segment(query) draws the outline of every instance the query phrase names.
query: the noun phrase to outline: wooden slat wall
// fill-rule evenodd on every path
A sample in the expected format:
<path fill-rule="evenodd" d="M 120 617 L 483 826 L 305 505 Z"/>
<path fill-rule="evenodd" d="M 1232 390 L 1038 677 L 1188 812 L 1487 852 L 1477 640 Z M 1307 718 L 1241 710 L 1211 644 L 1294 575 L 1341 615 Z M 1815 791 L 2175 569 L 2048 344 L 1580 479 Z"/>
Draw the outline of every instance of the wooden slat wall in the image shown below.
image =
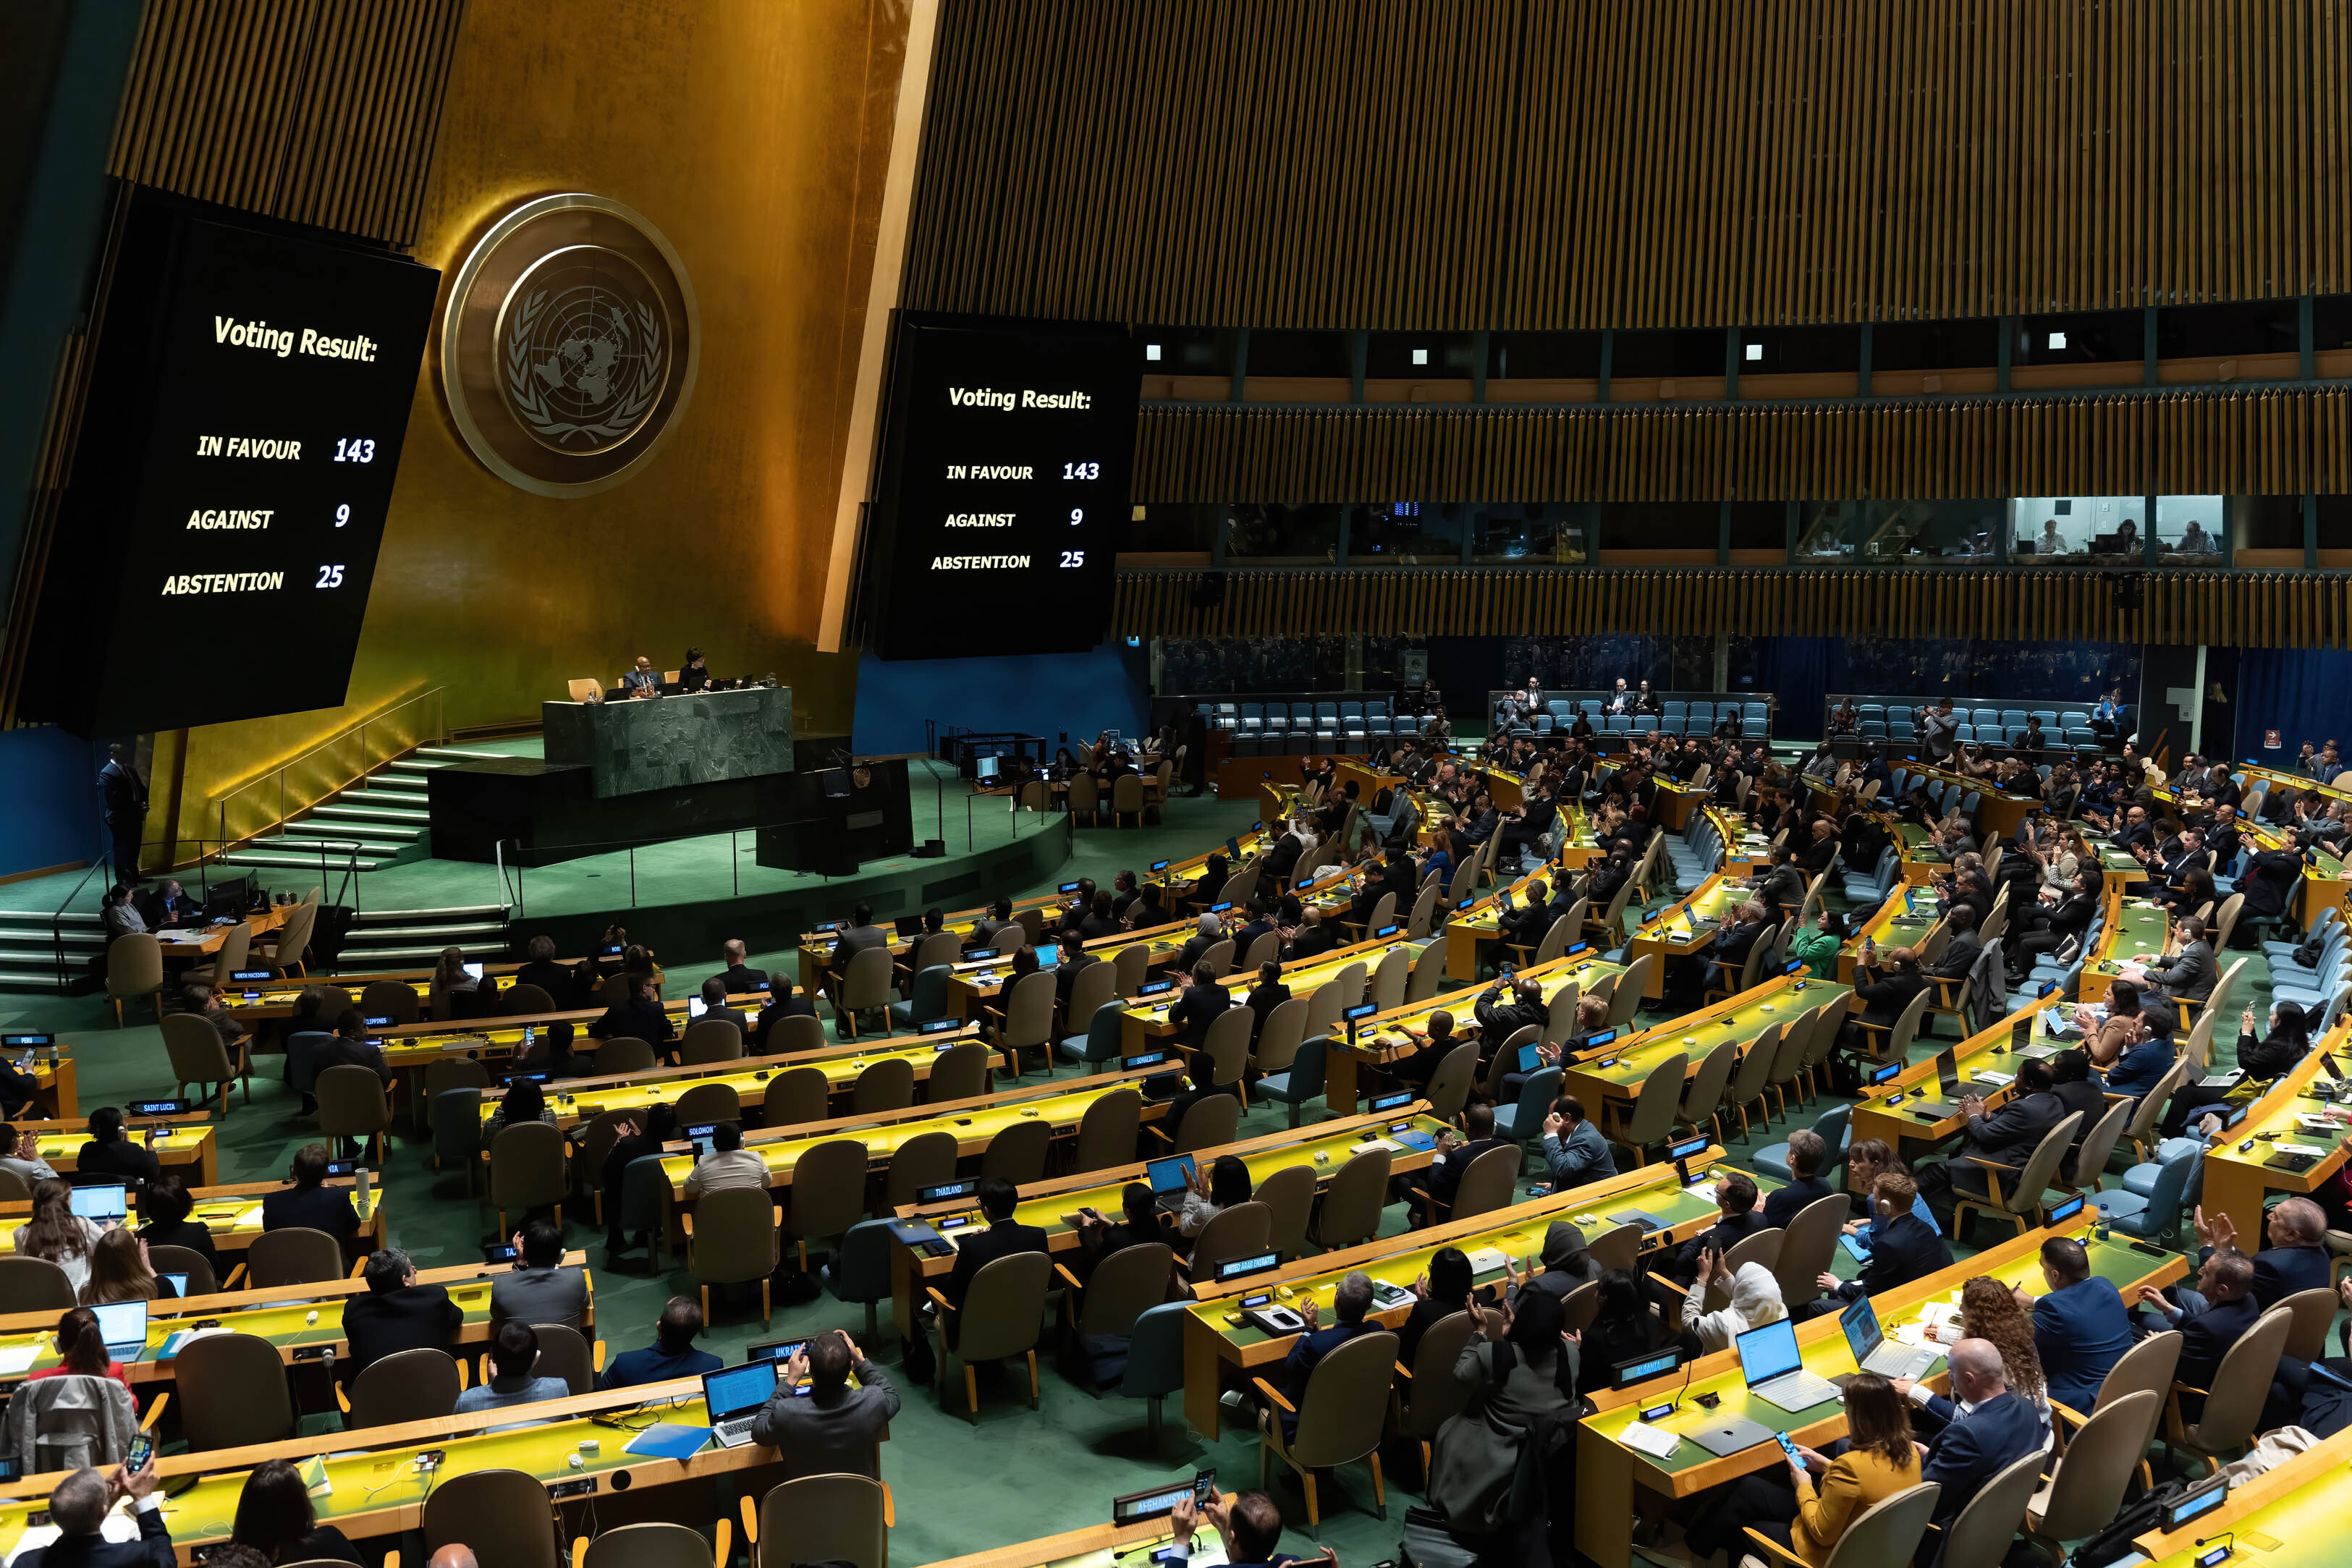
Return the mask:
<path fill-rule="evenodd" d="M 464 16 L 465 0 L 150 0 L 117 126 L 109 171 L 124 179 L 257 213 L 401 246 L 414 245 L 445 89 Z"/>
<path fill-rule="evenodd" d="M 1222 326 L 1467 329 L 1729 325 L 1939 318 L 2265 298 L 2352 289 L 2352 204 L 2346 179 L 2352 120 L 2352 16 L 2340 0 L 949 0 L 917 201 L 905 304 L 939 308 Z"/>
<path fill-rule="evenodd" d="M 2325 388 L 2115 396 L 1689 407 L 1427 408 L 1354 405 L 1326 409 L 1150 405 L 1139 422 L 1131 493 L 1138 502 L 1550 501 L 1999 497 L 2056 495 L 2345 493 L 2352 490 L 2352 389 Z"/>
<path fill-rule="evenodd" d="M 1119 574 L 1112 629 L 1131 635 L 1265 637 L 1351 633 L 1414 636 L 1646 632 L 1663 633 L 2100 641 L 2193 644 L 2346 647 L 2352 644 L 2352 574 L 2163 571 L 2145 574 L 2143 608 L 2128 613 L 2115 608 L 2112 584 L 2094 571 L 1612 570 L 1229 570 L 1223 604 L 1212 610 L 1193 607 L 1193 593 L 1207 574 L 1196 571 L 1129 571 Z"/>

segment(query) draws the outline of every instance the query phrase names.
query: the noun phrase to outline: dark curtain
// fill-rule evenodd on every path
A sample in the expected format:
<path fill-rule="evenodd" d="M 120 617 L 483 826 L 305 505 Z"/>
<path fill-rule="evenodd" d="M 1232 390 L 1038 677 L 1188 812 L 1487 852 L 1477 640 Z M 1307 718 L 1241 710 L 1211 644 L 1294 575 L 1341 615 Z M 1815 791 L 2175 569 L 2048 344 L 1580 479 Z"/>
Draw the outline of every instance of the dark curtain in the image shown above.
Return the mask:
<path fill-rule="evenodd" d="M 2306 742 L 2315 747 L 2333 737 L 2342 745 L 2352 742 L 2352 651 L 2245 649 L 2238 677 L 2236 729 L 2237 755 L 2291 767 Z M 2275 754 L 2264 751 L 2265 730 L 2280 730 L 2283 748 Z"/>
<path fill-rule="evenodd" d="M 1738 640 L 1727 663 L 1733 689 L 1778 698 L 1773 734 L 1780 738 L 1818 739 L 1822 733 L 1832 639 L 1784 636 Z"/>

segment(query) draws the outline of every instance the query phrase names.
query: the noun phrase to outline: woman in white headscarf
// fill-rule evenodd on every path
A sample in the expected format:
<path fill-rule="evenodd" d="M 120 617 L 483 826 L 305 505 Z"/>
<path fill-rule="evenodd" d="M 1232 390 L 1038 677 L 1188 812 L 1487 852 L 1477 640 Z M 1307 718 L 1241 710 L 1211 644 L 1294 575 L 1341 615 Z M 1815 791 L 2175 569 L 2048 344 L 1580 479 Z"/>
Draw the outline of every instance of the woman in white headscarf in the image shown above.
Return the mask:
<path fill-rule="evenodd" d="M 1725 1266 L 1721 1255 L 1710 1251 L 1700 1255 L 1696 1275 L 1683 1305 L 1680 1323 L 1685 1333 L 1696 1338 L 1701 1354 L 1730 1349 L 1738 1334 L 1789 1316 L 1777 1280 L 1770 1270 L 1753 1261 L 1741 1264 L 1731 1278 L 1731 1305 L 1715 1312 L 1704 1310 L 1708 1281 Z"/>

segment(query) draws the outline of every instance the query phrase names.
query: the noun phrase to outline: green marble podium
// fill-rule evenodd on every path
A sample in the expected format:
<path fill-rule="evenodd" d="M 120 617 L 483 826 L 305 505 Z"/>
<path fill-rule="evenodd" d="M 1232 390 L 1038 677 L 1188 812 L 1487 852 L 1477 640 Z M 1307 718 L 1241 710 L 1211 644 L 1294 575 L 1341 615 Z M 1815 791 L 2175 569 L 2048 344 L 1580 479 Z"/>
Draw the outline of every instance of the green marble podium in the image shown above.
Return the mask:
<path fill-rule="evenodd" d="M 607 798 L 789 772 L 793 767 L 791 687 L 774 686 L 588 704 L 549 702 L 542 705 L 545 758 L 551 765 L 584 765 L 590 769 L 593 797 Z"/>

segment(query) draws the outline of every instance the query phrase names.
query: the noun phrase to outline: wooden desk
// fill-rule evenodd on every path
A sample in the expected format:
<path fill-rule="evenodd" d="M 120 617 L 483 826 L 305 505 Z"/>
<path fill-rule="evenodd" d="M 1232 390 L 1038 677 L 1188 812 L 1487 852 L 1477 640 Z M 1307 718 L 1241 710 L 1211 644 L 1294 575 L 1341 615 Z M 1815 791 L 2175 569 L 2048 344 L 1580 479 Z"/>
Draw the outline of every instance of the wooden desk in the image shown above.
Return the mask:
<path fill-rule="evenodd" d="M 1976 792 L 1979 800 L 1973 818 L 1980 842 L 1988 839 L 2009 840 L 2027 816 L 2046 810 L 2039 797 L 2005 792 L 1992 788 L 1989 780 L 1975 779 L 1920 759 L 1902 764 L 1912 774 L 1958 785 L 1962 793 Z"/>
<path fill-rule="evenodd" d="M 39 1051 L 20 1052 L 9 1065 L 21 1075 L 30 1079 L 34 1085 L 28 1113 L 34 1106 L 47 1113 L 44 1119 L 64 1124 L 82 1120 L 78 1093 L 78 1067 L 73 1054 L 52 1044 Z M 54 1052 L 55 1066 L 50 1063 Z"/>
<path fill-rule="evenodd" d="M 164 1172 L 177 1172 L 192 1186 L 211 1186 L 217 1184 L 217 1146 L 215 1125 L 205 1120 L 205 1112 L 192 1112 L 174 1116 L 153 1118 L 126 1118 L 124 1136 L 131 1142 L 145 1142 L 148 1129 L 154 1129 L 153 1152 Z M 20 1133 L 30 1131 L 37 1135 L 40 1157 L 61 1176 L 79 1170 L 78 1156 L 81 1147 L 91 1141 L 86 1124 L 79 1122 L 47 1122 L 20 1119 L 11 1124 Z"/>
<path fill-rule="evenodd" d="M 1240 1383 L 1285 1359 L 1297 1336 L 1271 1336 L 1252 1324 L 1230 1322 L 1238 1298 L 1272 1289 L 1284 1304 L 1298 1309 L 1311 1299 L 1328 1315 L 1337 1285 L 1346 1274 L 1360 1268 L 1379 1281 L 1407 1289 L 1426 1270 L 1433 1252 L 1449 1244 L 1468 1252 L 1495 1247 L 1537 1271 L 1545 1231 L 1554 1220 L 1574 1220 L 1591 1237 L 1612 1228 L 1616 1217 L 1638 1210 L 1664 1223 L 1646 1239 L 1653 1251 L 1697 1235 L 1721 1218 L 1716 1202 L 1682 1188 L 1671 1164 L 1627 1173 L 1494 1211 L 1300 1260 L 1277 1270 L 1223 1284 L 1200 1284 L 1184 1321 L 1185 1414 L 1193 1427 L 1211 1442 L 1218 1436 L 1219 1396 L 1228 1376 Z M 1411 1302 L 1367 1314 L 1391 1328 L 1402 1323 L 1411 1310 Z M 1477 1274 L 1480 1285 L 1503 1279 L 1502 1270 Z M 1723 1157 L 1720 1148 L 1710 1147 L 1704 1158 L 1710 1166 Z M 1766 1179 L 1758 1184 L 1767 1191 L 1779 1185 Z"/>
<path fill-rule="evenodd" d="M 1091 1526 L 1049 1537 L 935 1562 L 929 1568 L 1148 1568 L 1153 1552 L 1174 1541 L 1173 1531 L 1165 1517 L 1122 1527 L 1107 1523 Z M 1215 1530 L 1203 1521 L 1194 1538 L 1195 1548 L 1204 1551 L 1218 1539 Z M 1229 1506 L 1236 1493 L 1223 1494 Z"/>
<path fill-rule="evenodd" d="M 2235 1224 L 2242 1244 L 2250 1249 L 2261 1246 L 2264 1197 L 2271 1192 L 2307 1195 L 2329 1180 L 2345 1163 L 2348 1153 L 2343 1119 L 2346 1109 L 2338 1102 L 2315 1100 L 2306 1092 L 2321 1074 L 2322 1053 L 2342 1051 L 2352 1039 L 2352 1017 L 2339 1021 L 2296 1066 L 2252 1104 L 2244 1119 L 2205 1154 L 2202 1205 L 2208 1213 L 2226 1213 Z M 2263 1163 L 2276 1155 L 2275 1143 L 2295 1144 L 2326 1151 L 2315 1165 L 2301 1173 L 2273 1168 Z M 2324 1115 L 2335 1125 L 2326 1130 L 2306 1129 L 2297 1119 L 2304 1115 Z M 2255 1139 L 2253 1149 L 2241 1153 L 2239 1145 Z"/>
<path fill-rule="evenodd" d="M 1629 938 L 1624 950 L 1628 965 L 1644 955 L 1656 955 L 1660 960 L 1650 972 L 1643 997 L 1653 1001 L 1664 998 L 1665 962 L 1675 957 L 1696 954 L 1710 945 L 1718 925 L 1732 910 L 1747 903 L 1753 896 L 1753 889 L 1719 873 L 1711 873 L 1698 887 L 1674 904 L 1661 910 L 1640 924 Z"/>
<path fill-rule="evenodd" d="M 366 1291 L 363 1281 L 348 1281 L 361 1288 L 322 1297 L 320 1283 L 178 1299 L 166 1298 L 151 1301 L 146 1350 L 123 1361 L 125 1375 L 133 1385 L 173 1382 L 176 1362 L 160 1354 L 172 1337 L 197 1320 L 217 1318 L 223 1331 L 261 1337 L 276 1346 L 285 1365 L 319 1358 L 325 1347 L 344 1357 L 349 1348 L 341 1325 L 341 1303 Z M 465 1316 L 457 1343 L 467 1345 L 486 1344 L 493 1333 L 490 1302 L 494 1276 L 504 1270 L 461 1266 L 419 1272 L 420 1283 L 442 1283 Z M 58 1312 L 46 1311 L 0 1315 L 0 1351 L 37 1347 L 38 1353 L 27 1372 L 47 1370 L 62 1363 L 53 1345 Z M 593 1274 L 585 1317 L 585 1337 L 593 1341 Z M 586 1270 L 587 1254 L 577 1250 L 565 1256 L 565 1264 Z"/>
<path fill-rule="evenodd" d="M 1282 979 L 1296 998 L 1307 998 L 1351 964 L 1362 964 L 1368 979 L 1391 950 L 1403 949 L 1410 959 L 1415 949 L 1402 935 L 1385 939 L 1371 939 L 1303 961 L 1284 963 Z M 1121 1014 L 1122 1054 L 1130 1054 L 1172 1041 L 1181 1030 L 1169 1018 L 1170 1009 L 1185 989 L 1181 983 L 1178 988 L 1149 998 L 1129 999 Z M 1217 981 L 1239 1006 L 1258 981 L 1255 969 L 1240 969 Z"/>
<path fill-rule="evenodd" d="M 1838 954 L 1837 977 L 1842 983 L 1853 984 L 1854 973 L 1865 950 L 1865 939 L 1874 941 L 1878 952 L 1895 946 L 1916 946 L 1930 932 L 1937 921 L 1933 896 L 1906 884 L 1895 887 L 1880 907 L 1852 934 Z"/>
<path fill-rule="evenodd" d="M 1318 1189 L 1346 1163 L 1354 1145 L 1402 1127 L 1433 1138 L 1448 1125 L 1426 1113 L 1426 1105 L 1419 1101 L 1393 1113 L 1359 1115 L 1315 1124 L 1310 1136 L 1286 1130 L 1196 1152 L 1196 1166 L 1204 1172 L 1220 1156 L 1241 1158 L 1250 1170 L 1253 1190 L 1278 1170 L 1303 1164 L 1316 1167 Z M 1123 1187 L 1146 1177 L 1144 1161 L 1125 1166 L 1026 1185 L 1021 1187 L 1014 1219 L 1046 1232 L 1049 1251 L 1058 1256 L 1076 1251 L 1082 1239 L 1068 1217 L 1088 1206 L 1116 1223 L 1122 1212 Z M 913 1333 L 921 1287 L 943 1279 L 953 1269 L 954 1258 L 919 1254 L 894 1237 L 891 1244 L 894 1320 L 901 1338 Z M 1405 1174 L 1428 1167 L 1434 1152 L 1390 1140 L 1391 1173 Z M 969 1199 L 947 1204 L 901 1206 L 896 1212 L 900 1218 L 937 1218 L 975 1211 Z M 1171 1230 L 1168 1239 L 1182 1252 L 1182 1239 Z M 970 1229 L 948 1234 L 947 1240 L 978 1232 Z"/>
<path fill-rule="evenodd" d="M 1881 1139 L 1910 1166 L 1920 1152 L 1938 1145 L 1961 1133 L 1966 1122 L 1956 1108 L 1931 1120 L 1916 1107 L 1922 1099 L 1940 1104 L 1937 1057 L 1913 1062 L 1885 1083 L 1866 1088 L 1852 1114 L 1850 1140 Z M 1956 1071 L 1963 1082 L 1990 1073 L 2014 1077 L 2022 1060 L 2012 1052 L 2013 1025 L 2021 1018 L 2035 1019 L 2035 1045 L 2055 1049 L 2080 1044 L 2079 1039 L 2060 1043 L 2042 1032 L 2041 1016 L 2049 1010 L 2070 1015 L 2074 1004 L 2055 993 L 1953 1045 Z M 2013 1094 L 2013 1088 L 2006 1085 L 1985 1097 L 1988 1110 L 2000 1109 Z M 1853 1191 L 1853 1172 L 1847 1171 L 1847 1188 Z"/>
<path fill-rule="evenodd" d="M 1653 1071 L 1676 1053 L 1685 1056 L 1685 1081 L 1697 1073 L 1706 1055 L 1727 1040 L 1739 1042 L 1743 1052 L 1768 1028 L 1793 1023 L 1805 1013 L 1827 1004 L 1843 1011 L 1852 1007 L 1852 988 L 1800 974 L 1778 976 L 1703 1009 L 1625 1036 L 1565 1062 L 1561 1092 L 1577 1096 L 1596 1120 L 1611 1102 L 1630 1106 Z"/>
<path fill-rule="evenodd" d="M 1664 1378 L 1594 1396 L 1595 1412 L 1579 1427 L 1577 1546 L 1601 1563 L 1628 1562 L 1634 1518 L 1645 1507 L 1688 1497 L 1755 1470 L 1784 1463 L 1773 1442 L 1719 1458 L 1685 1437 L 1675 1453 L 1661 1460 L 1624 1446 L 1621 1437 L 1643 1408 L 1672 1394 L 1679 1398 L 1680 1410 L 1650 1424 L 1680 1434 L 1730 1416 L 1741 1416 L 1818 1449 L 1845 1432 L 1843 1406 L 1832 1401 L 1791 1414 L 1748 1394 L 1735 1350 L 1709 1354 Z M 2113 1281 L 2127 1300 L 2139 1283 L 2165 1285 L 2190 1272 L 2185 1257 L 2156 1249 L 2152 1257 L 2121 1236 L 2102 1242 L 2093 1235 L 2089 1218 L 2079 1217 L 2064 1226 L 2028 1232 L 1900 1289 L 1872 1298 L 1887 1334 L 1917 1318 L 1927 1302 L 1954 1301 L 1967 1280 L 1980 1275 L 2037 1291 L 2043 1290 L 2038 1249 L 2054 1235 L 2072 1235 L 2084 1241 L 2094 1272 Z M 1835 1314 L 1824 1314 L 1796 1327 L 1806 1368 L 1824 1377 L 1854 1372 L 1857 1364 Z M 1697 1406 L 1696 1395 L 1719 1393 L 1722 1404 L 1713 1412 Z M 1943 1386 L 1940 1371 L 1928 1380 Z"/>
<path fill-rule="evenodd" d="M 1431 1013 L 1445 1009 L 1454 1015 L 1455 1034 L 1476 1040 L 1482 1033 L 1475 1017 L 1475 1003 L 1487 988 L 1475 986 L 1444 993 L 1373 1015 L 1360 1022 L 1353 1044 L 1336 1035 L 1327 1054 L 1326 1107 L 1337 1115 L 1353 1113 L 1364 1069 L 1384 1070 L 1422 1048 L 1405 1030 L 1425 1029 Z M 1593 956 L 1591 948 L 1580 945 L 1580 950 L 1520 972 L 1520 977 L 1537 983 L 1547 1006 L 1563 985 L 1573 983 L 1587 990 L 1607 975 L 1622 975 L 1625 967 Z"/>
<path fill-rule="evenodd" d="M 331 1492 L 312 1500 L 318 1520 L 361 1542 L 420 1528 L 429 1491 L 456 1476 L 492 1469 L 516 1469 L 551 1485 L 586 1483 L 582 1495 L 557 1502 L 566 1537 L 585 1532 L 587 1508 L 593 1504 L 600 1528 L 652 1518 L 704 1527 L 727 1514 L 720 1482 L 747 1496 L 760 1496 L 784 1478 L 774 1450 L 752 1443 L 731 1448 L 707 1448 L 681 1461 L 628 1454 L 631 1430 L 658 1419 L 682 1426 L 709 1426 L 698 1377 L 533 1404 L 522 1418 L 537 1423 L 520 1430 L 497 1431 L 518 1422 L 513 1407 L 206 1453 L 157 1457 L 156 1466 L 168 1490 L 194 1477 L 196 1484 L 162 1505 L 179 1563 L 194 1563 L 193 1549 L 226 1542 L 249 1471 L 266 1459 L 323 1460 Z M 28 1476 L 0 1487 L 0 1551 L 14 1552 L 63 1473 Z M 417 1471 L 412 1458 L 425 1448 L 439 1448 L 446 1456 L 436 1472 Z M 582 1442 L 593 1438 L 602 1446 L 575 1470 L 568 1466 Z"/>
<path fill-rule="evenodd" d="M 195 1205 L 191 1218 L 207 1227 L 216 1253 L 242 1254 L 263 1231 L 259 1213 L 263 1199 L 270 1194 L 292 1187 L 289 1180 L 266 1180 L 216 1186 L 191 1186 L 187 1194 Z M 385 1188 L 378 1184 L 372 1188 L 370 1207 L 346 1251 L 362 1253 L 382 1248 L 385 1233 Z M 14 1252 L 14 1229 L 30 1216 L 29 1203 L 0 1203 L 0 1256 Z M 331 1177 L 321 1185 L 350 1193 L 356 1191 L 354 1177 Z M 237 1260 L 224 1256 L 224 1274 Z M 134 1211 L 127 1222 L 135 1228 L 140 1219 Z"/>
<path fill-rule="evenodd" d="M 1447 977 L 1467 987 L 1479 978 L 1482 945 L 1499 941 L 1503 894 L 1507 890 L 1517 908 L 1528 901 L 1529 884 L 1539 880 L 1546 883 L 1548 900 L 1559 869 L 1548 863 L 1484 896 L 1454 911 L 1447 918 L 1444 928 L 1447 944 L 1446 963 Z"/>
<path fill-rule="evenodd" d="M 2228 1568 L 2320 1568 L 2343 1562 L 2343 1521 L 2348 1489 L 2345 1469 L 2352 1460 L 2352 1429 L 2347 1429 L 2231 1490 L 2226 1498 L 2172 1533 L 2157 1529 L 2134 1538 L 2133 1545 L 2158 1568 L 2188 1568 L 2209 1549 L 2214 1536 L 2226 1531 L 2235 1537 Z"/>
<path fill-rule="evenodd" d="M 2160 953 L 2169 937 L 2169 915 L 2164 908 L 2143 900 L 2125 900 L 2121 884 L 2114 884 L 2105 892 L 2107 916 L 2098 952 L 2085 959 L 2078 987 L 2079 999 L 2085 1004 L 2102 1002 L 2119 969 L 2125 962 L 2141 962 Z"/>
<path fill-rule="evenodd" d="M 997 1133 L 1024 1118 L 1045 1120 L 1054 1138 L 1074 1135 L 1087 1108 L 1105 1094 L 1120 1088 L 1139 1088 L 1145 1080 L 1169 1071 L 1163 1066 L 1035 1084 L 996 1093 L 873 1114 L 793 1124 L 745 1137 L 743 1147 L 760 1155 L 768 1169 L 770 1189 L 789 1188 L 799 1156 L 818 1143 L 853 1137 L 866 1145 L 868 1173 L 887 1170 L 892 1154 L 908 1139 L 930 1131 L 949 1131 L 956 1136 L 960 1157 L 980 1155 Z M 690 1143 L 667 1145 L 662 1168 L 669 1183 L 667 1228 L 673 1239 L 683 1239 L 677 1218 L 694 1203 L 684 1192 L 696 1161 Z M 1170 1103 L 1145 1098 L 1139 1117 L 1145 1124 L 1163 1119 Z"/>
<path fill-rule="evenodd" d="M 256 938 L 280 928 L 299 904 L 279 904 L 262 913 L 247 915 L 242 921 L 232 920 L 201 927 L 171 929 L 156 932 L 163 957 L 192 962 L 217 952 L 224 946 L 228 935 L 240 923 L 251 928 Z"/>

